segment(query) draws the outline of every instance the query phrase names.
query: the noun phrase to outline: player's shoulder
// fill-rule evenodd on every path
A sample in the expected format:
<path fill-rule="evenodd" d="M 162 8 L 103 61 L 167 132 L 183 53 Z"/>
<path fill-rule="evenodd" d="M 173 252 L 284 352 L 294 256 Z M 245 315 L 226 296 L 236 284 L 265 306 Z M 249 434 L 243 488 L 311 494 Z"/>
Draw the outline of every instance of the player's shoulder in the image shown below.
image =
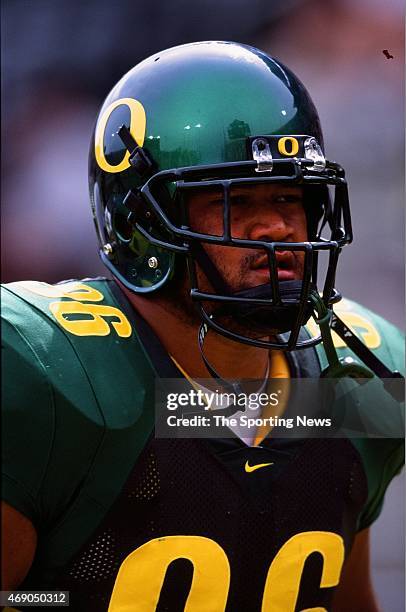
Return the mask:
<path fill-rule="evenodd" d="M 366 528 L 376 519 L 381 510 L 385 492 L 392 478 L 397 474 L 404 464 L 404 441 L 402 435 L 404 425 L 402 407 L 386 391 L 382 383 L 377 381 L 371 383 L 373 391 L 370 398 L 367 402 L 369 415 L 376 414 L 376 422 L 379 423 L 386 419 L 391 421 L 389 430 L 396 432 L 389 437 L 352 439 L 362 458 L 368 481 L 368 501 L 365 507 L 360 520 L 360 528 Z M 401 330 L 382 316 L 360 304 L 347 298 L 337 304 L 334 311 L 382 362 L 392 370 L 397 370 L 404 373 L 405 368 L 404 349 L 404 335 Z M 334 340 L 339 356 L 344 356 L 349 350 L 341 339 L 334 333 Z M 400 422 L 398 428 L 391 422 L 395 420 Z M 360 389 L 362 399 L 364 391 Z"/>
<path fill-rule="evenodd" d="M 389 394 L 380 380 L 375 378 L 364 387 L 360 385 L 353 390 L 347 408 L 348 414 L 353 415 L 355 406 L 365 407 L 366 411 L 362 415 L 362 424 L 369 423 L 368 429 L 379 432 L 378 437 L 364 435 L 360 437 L 351 435 L 351 441 L 359 453 L 368 483 L 368 497 L 359 519 L 358 530 L 368 528 L 380 514 L 386 490 L 392 479 L 400 470 L 404 463 L 404 441 L 403 437 L 404 423 L 402 406 Z M 404 372 L 404 335 L 398 328 L 383 317 L 370 309 L 345 297 L 334 308 L 334 312 L 389 369 Z M 339 358 L 350 356 L 357 358 L 334 331 L 332 337 Z M 327 363 L 323 349 L 320 344 L 316 349 L 322 366 L 326 367 Z M 314 335 L 315 331 L 310 325 L 310 330 Z"/>
<path fill-rule="evenodd" d="M 405 348 L 403 332 L 397 327 L 382 316 L 357 302 L 344 297 L 334 308 L 334 312 L 362 341 L 375 355 L 391 369 L 404 372 L 405 368 L 404 352 Z M 333 331 L 332 338 L 339 357 L 344 357 L 348 354 L 353 355 L 342 339 Z M 312 320 L 306 326 L 311 335 L 318 335 L 318 329 Z M 323 366 L 325 359 L 321 347 L 319 346 L 316 351 Z"/>
<path fill-rule="evenodd" d="M 110 326 L 103 313 L 112 308 L 107 280 L 103 279 L 86 279 L 86 282 L 73 280 L 52 285 L 43 282 L 31 281 L 15 282 L 3 285 L 1 289 L 2 343 L 9 353 L 19 353 L 21 360 L 38 364 L 39 361 L 46 368 L 52 359 L 64 361 L 66 369 L 80 358 L 82 352 L 94 352 L 96 346 L 89 340 L 96 335 L 109 334 Z M 130 327 L 127 323 L 127 334 Z"/>
<path fill-rule="evenodd" d="M 136 334 L 128 305 L 113 283 L 104 279 L 87 279 L 51 285 L 34 282 L 11 283 L 3 287 L 2 383 L 3 441 L 3 494 L 5 500 L 34 521 L 42 521 L 44 516 L 55 517 L 65 510 L 70 499 L 76 499 L 78 491 L 83 498 L 97 500 L 98 508 L 105 508 L 114 497 L 116 488 L 121 486 L 130 468 L 152 429 L 154 374 Z M 88 482 L 87 477 L 91 470 L 93 476 Z"/>
<path fill-rule="evenodd" d="M 401 330 L 382 316 L 360 304 L 354 301 L 347 299 L 343 299 L 334 310 L 337 314 L 344 322 L 349 324 L 360 337 L 370 350 L 376 353 L 379 358 L 390 368 L 404 372 L 405 368 L 404 352 L 405 354 L 404 334 Z"/>
<path fill-rule="evenodd" d="M 389 339 L 400 340 L 403 336 L 401 330 L 381 315 L 366 307 L 358 302 L 355 301 L 348 298 L 344 298 L 334 307 L 334 311 L 341 316 L 349 318 L 353 317 L 355 322 L 358 316 L 360 323 L 364 321 L 374 323 L 374 324 L 378 330 L 389 334 Z"/>
<path fill-rule="evenodd" d="M 55 316 L 54 312 L 56 303 L 67 302 L 72 303 L 73 301 L 90 303 L 112 301 L 112 296 L 109 286 L 113 282 L 99 276 L 99 278 L 87 278 L 82 280 L 72 279 L 54 284 L 38 281 L 23 281 L 13 282 L 1 285 L 1 310 L 2 318 L 12 324 L 29 326 L 32 318 L 36 318 L 41 313 L 47 317 L 51 323 L 55 323 Z"/>
<path fill-rule="evenodd" d="M 56 284 L 34 281 L 22 281 L 1 285 L 1 316 L 6 329 L 14 329 L 29 342 L 41 335 L 43 345 L 50 337 L 55 342 L 55 337 L 61 340 L 62 336 L 87 338 L 98 336 L 108 336 L 113 329 L 119 337 L 130 337 L 132 330 L 127 315 L 118 307 L 117 300 L 111 286 L 113 282 L 103 278 L 64 281 Z M 53 349 L 58 348 L 53 341 Z"/>
<path fill-rule="evenodd" d="M 131 318 L 131 309 L 114 282 L 103 278 L 95 279 L 72 280 L 52 285 L 41 282 L 29 281 L 10 283 L 2 287 L 2 304 L 3 332 L 2 336 L 3 350 L 14 366 L 8 365 L 4 370 L 11 370 L 10 375 L 23 369 L 35 374 L 38 385 L 45 380 L 48 387 L 62 391 L 68 397 L 72 397 L 72 404 L 78 406 L 86 403 L 73 398 L 74 391 L 80 388 L 86 395 L 91 394 L 100 406 L 114 415 L 114 407 L 119 401 L 124 407 L 131 403 L 130 394 L 136 389 L 140 397 L 147 381 L 151 383 L 152 375 L 150 366 L 146 360 Z M 122 385 L 112 383 L 121 381 Z"/>

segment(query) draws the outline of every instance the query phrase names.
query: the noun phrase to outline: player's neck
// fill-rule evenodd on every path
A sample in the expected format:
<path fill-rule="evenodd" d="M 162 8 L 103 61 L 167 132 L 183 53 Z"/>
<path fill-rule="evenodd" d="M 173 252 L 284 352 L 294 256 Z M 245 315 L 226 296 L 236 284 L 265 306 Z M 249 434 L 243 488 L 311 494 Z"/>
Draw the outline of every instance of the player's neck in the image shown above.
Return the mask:
<path fill-rule="evenodd" d="M 166 350 L 189 376 L 193 378 L 209 378 L 210 376 L 202 359 L 197 340 L 200 322 L 184 319 L 166 303 L 159 300 L 150 300 L 141 296 L 132 294 L 126 290 L 125 293 L 133 306 L 151 327 L 160 340 Z M 254 347 L 250 347 L 227 339 L 213 332 L 208 332 L 204 346 L 205 356 L 222 378 L 250 379 L 262 379 L 267 371 L 269 356 L 268 351 Z"/>

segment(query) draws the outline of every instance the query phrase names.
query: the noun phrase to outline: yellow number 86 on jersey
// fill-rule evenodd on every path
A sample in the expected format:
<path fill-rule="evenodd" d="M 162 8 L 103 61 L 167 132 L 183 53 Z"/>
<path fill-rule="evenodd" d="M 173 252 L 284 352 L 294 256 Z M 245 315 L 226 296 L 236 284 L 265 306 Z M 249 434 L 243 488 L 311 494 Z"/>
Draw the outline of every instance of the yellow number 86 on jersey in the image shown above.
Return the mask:
<path fill-rule="evenodd" d="M 169 564 L 179 558 L 189 559 L 193 566 L 193 578 L 189 594 L 184 608 L 184 612 L 224 612 L 227 603 L 230 581 L 230 566 L 226 553 L 218 543 L 206 537 L 186 535 L 153 539 L 136 549 L 126 557 L 119 569 L 109 606 L 108 612 L 155 612 Z M 323 565 L 320 588 L 334 587 L 338 584 L 344 557 L 344 546 L 342 538 L 333 532 L 310 531 L 297 534 L 289 539 L 280 549 L 269 567 L 264 587 L 262 603 L 262 612 L 294 612 L 299 592 L 301 577 L 306 559 L 315 551 L 323 556 Z M 301 611 L 304 612 L 327 612 L 321 606 Z"/>
<path fill-rule="evenodd" d="M 132 332 L 131 326 L 127 318 L 122 311 L 115 307 L 97 303 L 104 299 L 103 294 L 93 287 L 76 281 L 53 286 L 48 284 L 30 281 L 18 283 L 23 288 L 38 295 L 49 298 L 67 298 L 49 303 L 49 310 L 63 329 L 72 334 L 79 336 L 108 336 L 113 328 L 119 337 L 129 337 Z"/>

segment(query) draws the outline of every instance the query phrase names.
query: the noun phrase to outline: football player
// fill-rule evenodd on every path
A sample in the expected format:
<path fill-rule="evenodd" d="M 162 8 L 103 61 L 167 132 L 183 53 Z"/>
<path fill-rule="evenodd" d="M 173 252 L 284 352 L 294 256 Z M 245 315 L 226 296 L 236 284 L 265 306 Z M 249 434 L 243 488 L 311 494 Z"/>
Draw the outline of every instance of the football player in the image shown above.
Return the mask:
<path fill-rule="evenodd" d="M 380 513 L 386 488 L 402 464 L 402 441 L 393 437 L 324 437 L 284 438 L 260 427 L 251 436 L 237 430 L 215 439 L 159 438 L 154 435 L 154 381 L 160 379 L 194 380 L 211 376 L 226 390 L 231 380 L 259 379 L 264 389 L 273 378 L 308 379 L 352 377 L 376 379 L 378 401 L 392 397 L 380 379 L 396 378 L 403 364 L 401 334 L 388 322 L 340 296 L 334 285 L 339 252 L 353 239 L 344 169 L 326 159 L 318 114 L 305 88 L 288 68 L 255 48 L 229 42 L 203 42 L 172 48 L 148 58 L 125 75 L 111 91 L 100 110 L 90 148 L 90 197 L 103 261 L 113 277 L 69 281 L 54 285 L 31 281 L 11 283 L 3 289 L 4 400 L 3 439 L 3 589 L 41 591 L 70 592 L 70 605 L 74 611 L 178 611 L 243 612 L 313 610 L 377 611 L 369 574 L 369 527 Z M 324 274 L 318 273 L 318 259 L 324 255 L 329 259 Z M 355 385 L 353 410 L 363 387 Z M 8 604 L 18 609 L 18 598 Z"/>

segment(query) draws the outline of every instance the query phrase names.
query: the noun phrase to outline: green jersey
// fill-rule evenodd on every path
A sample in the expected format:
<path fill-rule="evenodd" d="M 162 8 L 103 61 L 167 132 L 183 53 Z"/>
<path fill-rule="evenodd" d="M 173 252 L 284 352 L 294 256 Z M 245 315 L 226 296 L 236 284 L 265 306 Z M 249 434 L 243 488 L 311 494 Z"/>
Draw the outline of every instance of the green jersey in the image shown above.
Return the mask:
<path fill-rule="evenodd" d="M 12 283 L 3 288 L 3 499 L 31 520 L 38 533 L 38 549 L 30 572 L 21 588 L 70 590 L 74 610 L 176 610 L 187 603 L 192 609 L 245 610 L 291 610 L 328 605 L 356 533 L 370 525 L 379 514 L 387 486 L 402 465 L 403 440 L 391 439 L 272 440 L 270 435 L 258 448 L 245 446 L 239 439 L 215 440 L 160 440 L 153 436 L 155 378 L 182 376 L 145 323 L 131 308 L 115 283 L 101 278 L 50 285 L 32 282 Z M 393 369 L 403 368 L 403 345 L 399 332 L 385 320 L 346 300 L 340 313 L 379 357 Z M 292 377 L 317 376 L 325 365 L 323 353 L 320 349 L 297 352 L 290 365 Z M 275 465 L 275 470 L 243 471 L 246 464 Z M 337 351 L 343 356 L 350 352 L 336 337 Z"/>

